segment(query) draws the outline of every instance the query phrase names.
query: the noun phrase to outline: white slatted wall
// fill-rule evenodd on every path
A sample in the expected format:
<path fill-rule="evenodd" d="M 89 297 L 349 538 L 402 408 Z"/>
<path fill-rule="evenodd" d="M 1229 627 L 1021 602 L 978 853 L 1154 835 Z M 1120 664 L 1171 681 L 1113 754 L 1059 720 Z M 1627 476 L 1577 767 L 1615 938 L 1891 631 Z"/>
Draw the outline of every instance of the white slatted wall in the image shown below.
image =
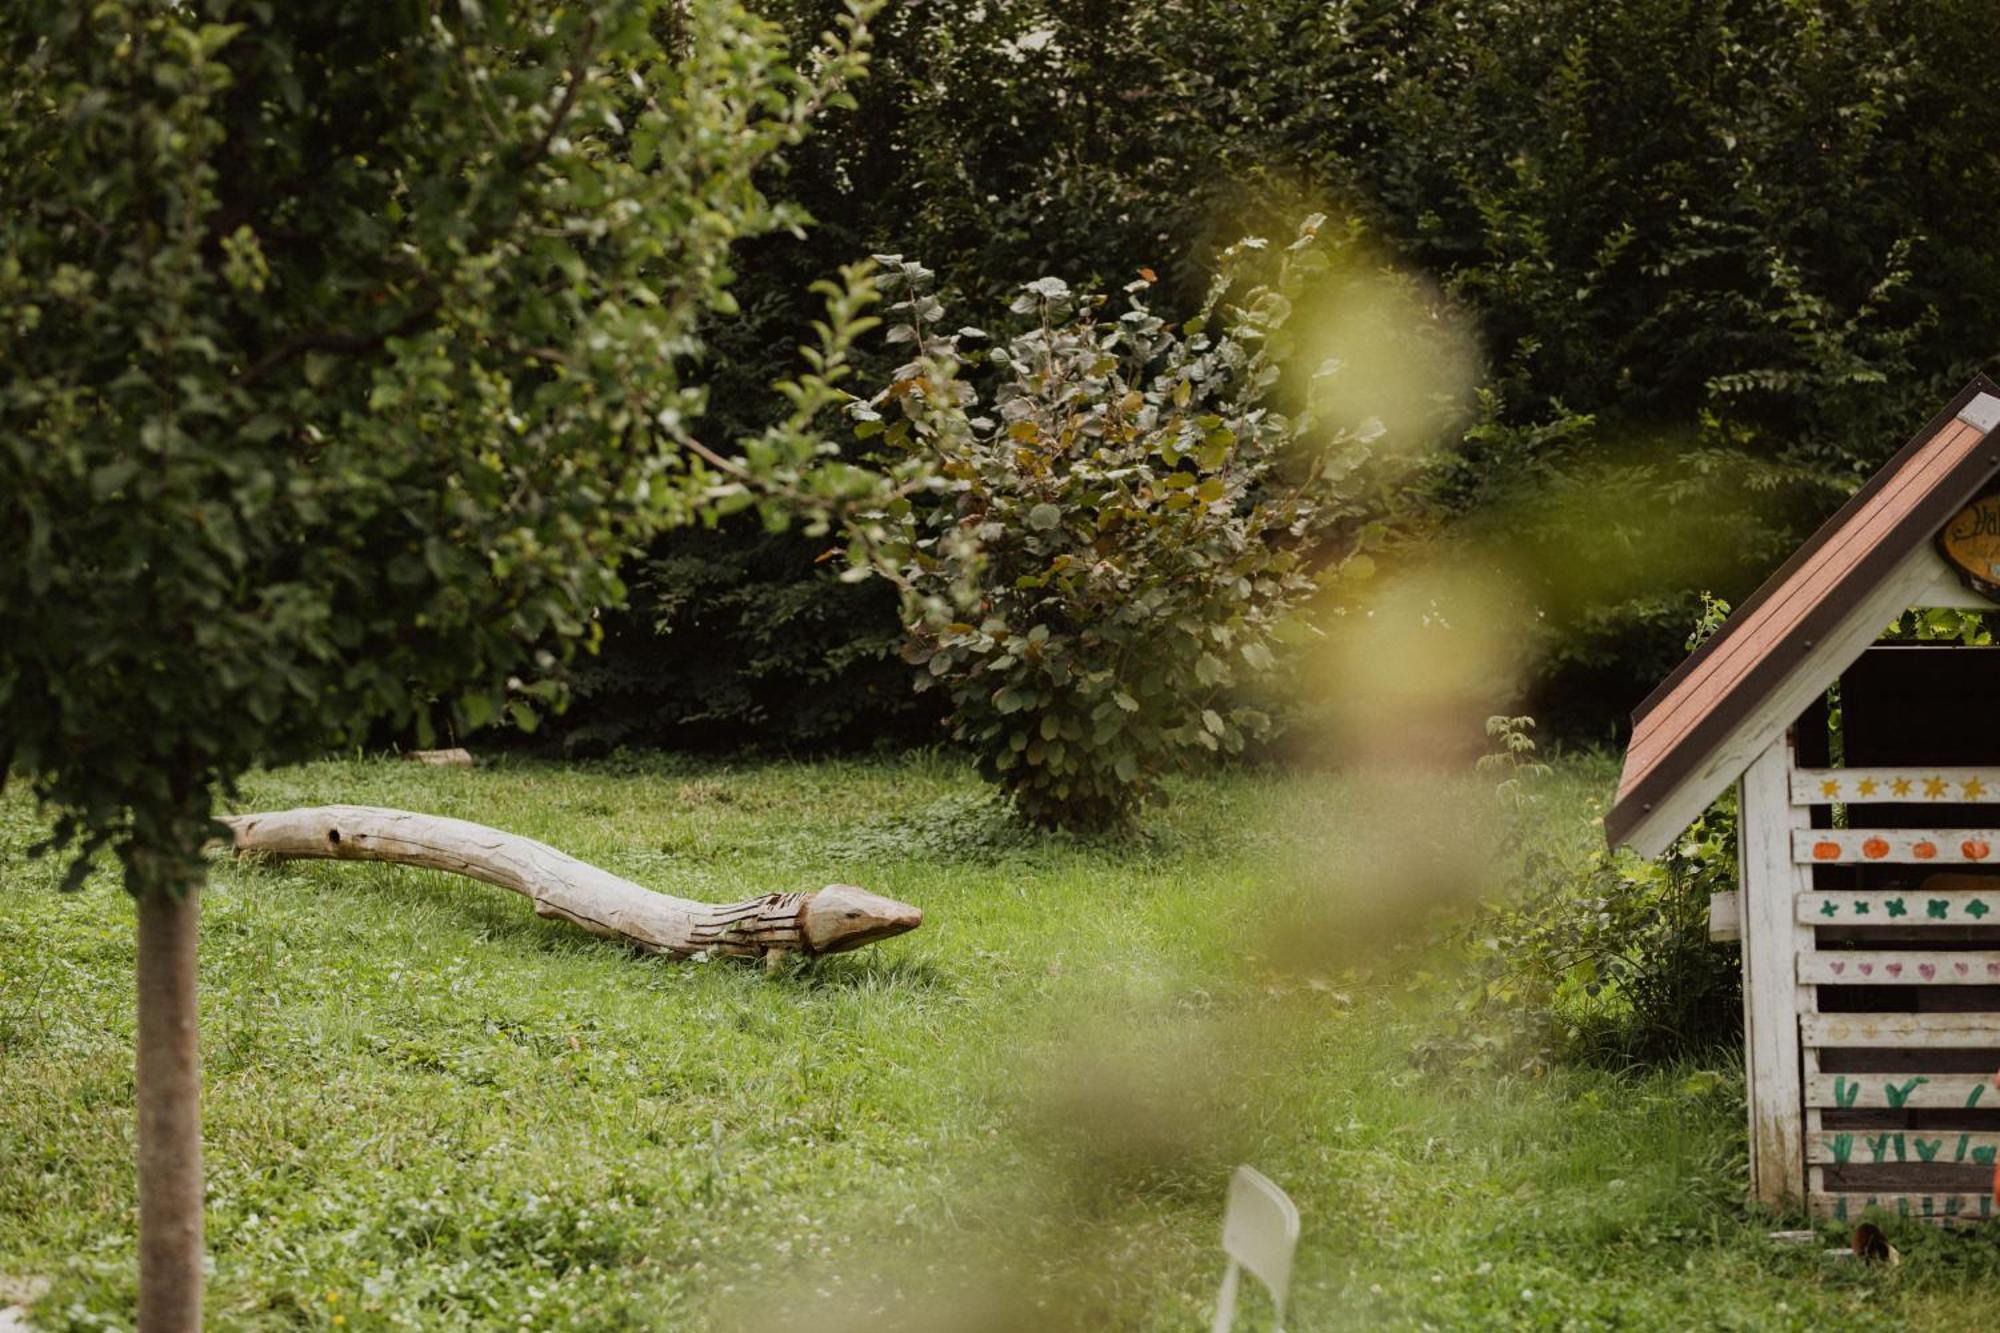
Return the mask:
<path fill-rule="evenodd" d="M 1994 1165 L 2000 1141 L 2000 933 L 2000 768 L 1800 768 L 1786 740 L 1760 758 L 1743 777 L 1743 931 L 1753 1173 L 1759 1198 L 1775 1203 L 1802 1193 L 1815 1216 L 1854 1220 L 1871 1206 L 1941 1222 L 1986 1220 L 1992 1216 Z M 1923 805 L 1994 806 L 1991 827 L 1877 827 L 1869 819 L 1871 808 L 1887 802 L 1904 812 Z"/>

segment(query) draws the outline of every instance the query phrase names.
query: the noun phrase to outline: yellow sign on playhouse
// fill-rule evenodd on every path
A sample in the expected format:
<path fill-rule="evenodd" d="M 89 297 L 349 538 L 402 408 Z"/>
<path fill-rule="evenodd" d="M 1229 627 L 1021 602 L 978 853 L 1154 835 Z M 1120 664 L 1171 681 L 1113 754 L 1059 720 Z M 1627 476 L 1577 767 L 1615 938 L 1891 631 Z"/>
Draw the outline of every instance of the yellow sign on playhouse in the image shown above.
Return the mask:
<path fill-rule="evenodd" d="M 1937 546 L 1944 559 L 1956 570 L 1968 587 L 1986 597 L 2000 601 L 2000 491 L 1976 498 L 1949 521 L 1938 534 Z"/>

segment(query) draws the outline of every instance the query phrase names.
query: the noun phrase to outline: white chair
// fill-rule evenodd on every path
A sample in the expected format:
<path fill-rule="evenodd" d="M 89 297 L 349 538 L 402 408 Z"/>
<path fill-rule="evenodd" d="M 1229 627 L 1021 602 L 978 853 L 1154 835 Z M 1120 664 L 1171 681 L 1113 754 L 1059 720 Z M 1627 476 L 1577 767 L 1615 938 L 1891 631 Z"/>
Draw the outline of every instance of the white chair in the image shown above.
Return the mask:
<path fill-rule="evenodd" d="M 1262 1174 L 1248 1166 L 1238 1166 L 1232 1176 L 1223 1230 L 1222 1244 L 1229 1260 L 1218 1298 L 1212 1333 L 1230 1333 L 1233 1324 L 1240 1270 L 1248 1270 L 1268 1288 L 1274 1306 L 1277 1333 L 1282 1333 L 1284 1306 L 1292 1259 L 1301 1227 L 1297 1208 L 1281 1189 Z"/>

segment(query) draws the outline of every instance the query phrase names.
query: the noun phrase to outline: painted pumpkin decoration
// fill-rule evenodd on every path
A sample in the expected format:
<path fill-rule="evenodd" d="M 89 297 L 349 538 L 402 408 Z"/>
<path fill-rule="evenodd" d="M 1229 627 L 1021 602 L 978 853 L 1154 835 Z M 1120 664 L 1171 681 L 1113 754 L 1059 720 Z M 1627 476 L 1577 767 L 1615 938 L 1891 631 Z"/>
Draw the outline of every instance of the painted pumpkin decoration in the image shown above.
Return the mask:
<path fill-rule="evenodd" d="M 1961 844 L 1961 853 L 1969 861 L 1979 861 L 1987 858 L 1990 853 L 1990 847 L 1988 843 L 1982 840 L 1967 840 Z"/>
<path fill-rule="evenodd" d="M 1841 852 L 1840 846 L 1837 842 L 1829 841 L 1818 841 L 1813 848 L 1813 857 L 1817 860 L 1837 860 Z"/>
<path fill-rule="evenodd" d="M 1863 844 L 1862 849 L 1864 856 L 1870 859 L 1880 859 L 1888 855 L 1890 849 L 1887 841 L 1879 837 L 1867 839 Z"/>
<path fill-rule="evenodd" d="M 1936 844 L 1926 841 L 1915 843 L 1912 849 L 1912 853 L 1915 858 L 1922 860 L 1928 860 L 1934 858 L 1937 854 Z"/>

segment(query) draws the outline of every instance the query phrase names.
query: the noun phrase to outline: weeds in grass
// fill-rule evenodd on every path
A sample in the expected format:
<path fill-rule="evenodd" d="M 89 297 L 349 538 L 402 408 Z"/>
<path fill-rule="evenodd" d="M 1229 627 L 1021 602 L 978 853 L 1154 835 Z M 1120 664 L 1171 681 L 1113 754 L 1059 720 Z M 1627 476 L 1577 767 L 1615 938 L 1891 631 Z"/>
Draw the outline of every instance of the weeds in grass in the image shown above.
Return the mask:
<path fill-rule="evenodd" d="M 1734 886 L 1736 825 L 1733 798 L 1726 798 L 1687 831 L 1663 860 L 1651 863 L 1601 846 L 1601 819 L 1576 819 L 1576 829 L 1558 827 L 1560 804 L 1544 798 L 1550 775 L 1519 719 L 1496 719 L 1498 748 L 1483 768 L 1499 781 L 1496 797 L 1507 818 L 1499 846 L 1506 887 L 1484 901 L 1456 933 L 1465 975 L 1455 1002 L 1470 1021 L 1465 1032 L 1441 1035 L 1426 1044 L 1427 1059 L 1488 1067 L 1539 1069 L 1558 1059 L 1645 1064 L 1673 1057 L 1710 1058 L 1740 1042 L 1740 975 L 1736 950 L 1708 940 L 1709 895 Z"/>

